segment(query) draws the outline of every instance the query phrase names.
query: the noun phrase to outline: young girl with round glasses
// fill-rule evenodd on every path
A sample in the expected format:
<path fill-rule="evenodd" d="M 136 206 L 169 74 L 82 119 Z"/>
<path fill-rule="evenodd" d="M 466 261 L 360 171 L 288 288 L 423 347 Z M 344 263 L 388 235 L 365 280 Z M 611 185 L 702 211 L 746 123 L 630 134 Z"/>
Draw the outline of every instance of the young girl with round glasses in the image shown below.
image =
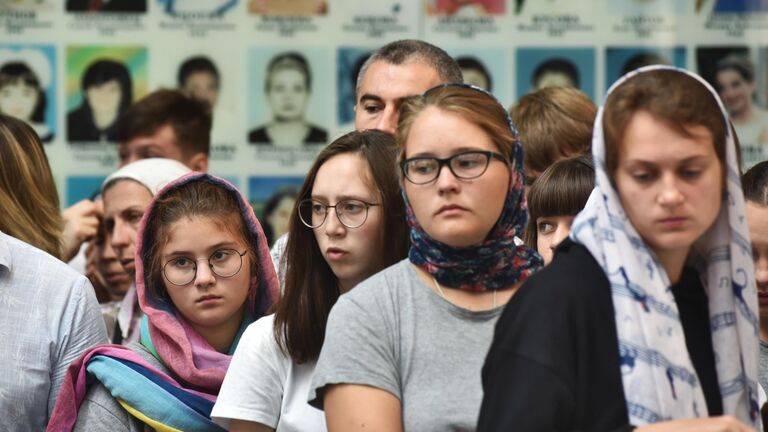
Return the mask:
<path fill-rule="evenodd" d="M 479 376 L 483 359 L 492 338 L 494 325 L 504 305 L 521 282 L 541 266 L 541 258 L 527 246 L 514 246 L 514 235 L 521 234 L 527 218 L 523 190 L 523 163 L 521 147 L 504 107 L 484 90 L 461 84 L 450 84 L 432 88 L 422 95 L 406 99 L 401 106 L 398 128 L 403 193 L 410 232 L 409 258 L 377 274 L 338 300 L 329 317 L 326 338 L 312 381 L 310 401 L 325 410 L 329 430 L 445 431 L 474 430 L 482 396 Z"/>
<path fill-rule="evenodd" d="M 278 286 L 264 234 L 248 203 L 237 190 L 223 179 L 200 173 L 192 173 L 175 181 L 160 191 L 148 208 L 139 229 L 136 257 L 136 287 L 140 305 L 145 315 L 142 321 L 140 342 L 128 346 L 102 345 L 88 352 L 71 366 L 57 401 L 48 430 L 95 430 L 128 431 L 159 430 L 216 431 L 222 429 L 211 421 L 210 414 L 236 346 L 246 327 L 264 314 L 278 296 Z"/>
<path fill-rule="evenodd" d="M 483 371 L 484 402 L 479 421 L 479 430 L 622 431 L 752 431 L 759 425 L 757 377 L 758 341 L 757 299 L 747 223 L 733 134 L 727 115 L 715 91 L 699 77 L 683 70 L 656 66 L 633 71 L 613 85 L 596 119 L 593 152 L 596 170 L 596 189 L 574 222 L 569 240 L 560 245 L 552 263 L 524 284 L 502 314 Z"/>
<path fill-rule="evenodd" d="M 213 413 L 215 420 L 232 431 L 326 431 L 324 414 L 307 403 L 310 379 L 325 336 L 326 321 L 331 308 L 341 294 L 347 292 L 364 279 L 404 258 L 407 250 L 407 229 L 396 169 L 396 148 L 394 138 L 382 131 L 351 132 L 336 140 L 321 151 L 309 172 L 302 187 L 290 222 L 286 254 L 287 270 L 283 296 L 276 306 L 275 313 L 256 322 L 247 329 L 235 354 Z"/>

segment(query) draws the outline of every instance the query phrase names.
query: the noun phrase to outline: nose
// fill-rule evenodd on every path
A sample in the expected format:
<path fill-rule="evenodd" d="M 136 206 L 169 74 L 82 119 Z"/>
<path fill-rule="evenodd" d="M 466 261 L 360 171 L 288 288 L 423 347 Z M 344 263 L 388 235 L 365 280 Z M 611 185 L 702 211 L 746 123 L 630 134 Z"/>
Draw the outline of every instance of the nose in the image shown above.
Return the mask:
<path fill-rule="evenodd" d="M 387 106 L 382 112 L 376 123 L 375 128 L 376 129 L 392 134 L 395 134 L 398 118 L 398 112 L 395 107 Z"/>
<path fill-rule="evenodd" d="M 768 289 L 768 257 L 761 257 L 755 264 L 755 275 L 756 281 L 758 288 L 763 289 Z"/>
<path fill-rule="evenodd" d="M 657 199 L 659 204 L 666 207 L 673 207 L 682 203 L 685 198 L 679 187 L 677 180 L 673 174 L 668 174 L 663 177 L 662 180 L 661 190 L 659 191 Z"/>
<path fill-rule="evenodd" d="M 328 214 L 326 215 L 325 228 L 325 232 L 327 236 L 332 237 L 336 237 L 344 235 L 346 231 L 346 227 L 339 221 L 338 214 L 335 208 L 328 208 Z M 333 211 L 333 214 L 330 212 Z"/>
<path fill-rule="evenodd" d="M 202 260 L 198 263 L 194 282 L 195 286 L 199 288 L 204 288 L 213 285 L 216 281 L 215 275 L 207 262 Z"/>
<path fill-rule="evenodd" d="M 114 249 L 110 243 L 106 242 L 101 246 L 102 250 L 101 254 L 103 259 L 108 261 L 117 260 L 117 254 L 116 254 Z"/>
<path fill-rule="evenodd" d="M 114 251 L 119 253 L 121 249 L 129 245 L 131 241 L 129 231 L 125 225 L 116 217 L 112 231 L 107 233 L 107 235 L 109 238 L 109 243 L 114 249 Z"/>
<path fill-rule="evenodd" d="M 447 164 L 440 167 L 436 181 L 439 193 L 458 192 L 459 188 L 459 181 L 450 169 Z"/>

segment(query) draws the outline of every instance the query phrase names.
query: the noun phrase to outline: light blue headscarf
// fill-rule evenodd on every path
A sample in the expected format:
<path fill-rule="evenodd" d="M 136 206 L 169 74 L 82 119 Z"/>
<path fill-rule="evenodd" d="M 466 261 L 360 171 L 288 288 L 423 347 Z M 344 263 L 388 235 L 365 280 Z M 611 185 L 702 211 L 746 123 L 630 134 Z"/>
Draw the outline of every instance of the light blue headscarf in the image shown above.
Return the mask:
<path fill-rule="evenodd" d="M 604 107 L 599 110 L 594 127 L 593 150 L 596 172 L 596 186 L 585 208 L 574 221 L 571 237 L 590 251 L 610 279 L 621 360 L 623 386 L 630 420 L 634 426 L 668 420 L 708 416 L 704 393 L 686 348 L 685 337 L 668 277 L 661 264 L 630 223 L 605 168 L 605 147 L 603 131 Z M 757 298 L 752 259 L 734 139 L 727 114 L 715 90 L 701 78 L 685 70 L 662 66 L 651 66 L 626 74 L 609 89 L 608 94 L 634 76 L 654 70 L 671 70 L 694 78 L 711 93 L 720 107 L 726 127 L 726 191 L 719 215 L 713 225 L 694 245 L 689 255 L 688 264 L 698 270 L 709 301 L 709 310 L 716 369 L 725 414 L 731 414 L 746 424 L 758 427 L 760 420 L 757 399 L 758 337 Z"/>

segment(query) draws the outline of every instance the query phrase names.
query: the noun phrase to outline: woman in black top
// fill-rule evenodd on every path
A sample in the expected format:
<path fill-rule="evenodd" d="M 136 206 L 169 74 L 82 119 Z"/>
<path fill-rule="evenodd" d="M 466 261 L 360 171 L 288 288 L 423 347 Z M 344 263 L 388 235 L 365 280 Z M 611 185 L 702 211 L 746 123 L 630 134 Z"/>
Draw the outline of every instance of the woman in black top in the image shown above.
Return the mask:
<path fill-rule="evenodd" d="M 647 67 L 627 75 L 613 86 L 596 120 L 593 147 L 596 169 L 596 187 L 584 211 L 575 220 L 570 239 L 561 244 L 551 265 L 527 281 L 511 301 L 497 324 L 495 337 L 483 370 L 484 398 L 478 430 L 554 430 L 563 431 L 680 430 L 746 431 L 759 425 L 757 399 L 757 299 L 733 137 L 726 114 L 714 90 L 700 78 L 685 71 L 667 67 Z"/>

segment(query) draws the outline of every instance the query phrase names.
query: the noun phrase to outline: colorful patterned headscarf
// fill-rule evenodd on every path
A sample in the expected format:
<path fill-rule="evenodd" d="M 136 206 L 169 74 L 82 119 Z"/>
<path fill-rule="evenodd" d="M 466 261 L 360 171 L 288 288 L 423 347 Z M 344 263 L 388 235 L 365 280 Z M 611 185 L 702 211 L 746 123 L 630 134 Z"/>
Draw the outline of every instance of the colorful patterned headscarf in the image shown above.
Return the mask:
<path fill-rule="evenodd" d="M 674 419 L 708 416 L 704 393 L 686 347 L 685 337 L 668 276 L 655 255 L 644 242 L 628 219 L 605 167 L 605 147 L 603 131 L 604 107 L 599 110 L 594 128 L 593 150 L 596 172 L 596 186 L 584 210 L 575 219 L 571 234 L 573 240 L 586 246 L 610 279 L 622 369 L 622 381 L 631 424 L 638 425 Z M 758 337 L 757 298 L 752 259 L 733 133 L 728 123 L 728 116 L 715 90 L 701 78 L 685 70 L 662 66 L 650 66 L 628 73 L 609 89 L 608 94 L 639 74 L 662 70 L 674 72 L 696 80 L 710 92 L 719 105 L 726 127 L 726 193 L 718 217 L 710 228 L 694 245 L 689 255 L 689 264 L 698 271 L 708 298 L 713 347 L 724 412 L 756 428 L 759 423 L 757 381 Z"/>
<path fill-rule="evenodd" d="M 488 102 L 497 105 L 506 118 L 514 139 L 509 170 L 510 174 L 508 191 L 501 214 L 485 240 L 478 244 L 465 247 L 453 247 L 433 239 L 423 230 L 415 216 L 407 196 L 403 190 L 407 221 L 411 230 L 409 258 L 411 262 L 425 270 L 441 284 L 450 287 L 470 291 L 480 291 L 504 289 L 524 280 L 531 275 L 542 266 L 543 260 L 535 251 L 524 245 L 515 245 L 515 236 L 521 235 L 526 225 L 528 217 L 524 193 L 524 182 L 523 149 L 512 121 L 504 108 L 494 96 L 479 87 L 457 83 L 449 83 L 433 87 L 420 96 L 425 97 L 429 92 L 446 87 L 457 87 L 481 93 L 488 98 Z"/>

